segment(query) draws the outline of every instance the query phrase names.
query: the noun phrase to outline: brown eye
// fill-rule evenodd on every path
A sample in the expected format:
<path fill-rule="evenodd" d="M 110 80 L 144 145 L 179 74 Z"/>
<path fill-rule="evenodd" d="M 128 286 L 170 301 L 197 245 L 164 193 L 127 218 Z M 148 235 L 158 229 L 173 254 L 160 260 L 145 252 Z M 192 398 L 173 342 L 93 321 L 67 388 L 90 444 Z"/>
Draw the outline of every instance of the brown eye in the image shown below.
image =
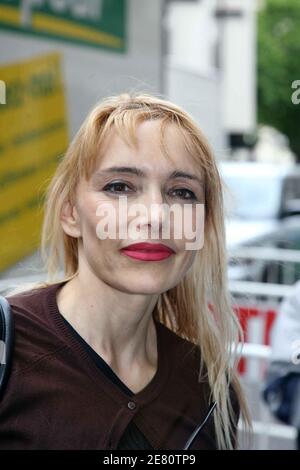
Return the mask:
<path fill-rule="evenodd" d="M 112 193 L 124 193 L 129 192 L 132 190 L 126 183 L 122 182 L 114 182 L 105 186 L 103 190 L 104 191 Z M 125 187 L 129 189 L 129 191 L 126 189 L 125 191 Z"/>
<path fill-rule="evenodd" d="M 187 200 L 196 200 L 196 196 L 195 195 L 192 191 L 185 188 L 178 188 L 180 189 L 171 190 L 170 193 L 175 193 L 177 194 L 173 197 L 179 197 L 180 199 Z"/>

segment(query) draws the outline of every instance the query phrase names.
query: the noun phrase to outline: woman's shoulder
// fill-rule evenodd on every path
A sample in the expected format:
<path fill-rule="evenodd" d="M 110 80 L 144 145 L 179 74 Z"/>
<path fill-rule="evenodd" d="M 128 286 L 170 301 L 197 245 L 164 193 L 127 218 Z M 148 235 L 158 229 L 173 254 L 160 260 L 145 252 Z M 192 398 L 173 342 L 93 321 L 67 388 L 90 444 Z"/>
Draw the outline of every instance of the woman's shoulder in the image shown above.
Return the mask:
<path fill-rule="evenodd" d="M 202 360 L 200 346 L 180 334 L 171 330 L 168 326 L 161 324 L 162 335 L 163 353 L 169 358 L 170 368 L 175 371 L 173 377 L 180 381 L 180 383 L 184 382 L 189 387 L 190 391 L 194 390 L 195 394 L 199 393 L 199 390 L 202 394 L 206 389 L 209 396 L 207 369 Z"/>
<path fill-rule="evenodd" d="M 5 297 L 10 306 L 13 313 L 13 316 L 17 321 L 21 319 L 25 321 L 33 321 L 42 322 L 47 320 L 47 313 L 49 309 L 49 306 L 53 301 L 55 293 L 61 282 L 51 283 L 42 282 L 40 283 L 36 283 L 24 285 L 9 292 Z"/>
<path fill-rule="evenodd" d="M 162 323 L 158 322 L 162 332 L 163 340 L 163 344 L 166 350 L 170 352 L 175 353 L 177 358 L 177 360 L 179 355 L 182 361 L 200 361 L 200 347 L 188 339 L 184 337 L 180 334 L 174 331 L 168 326 Z"/>
<path fill-rule="evenodd" d="M 19 371 L 32 367 L 37 360 L 63 346 L 58 340 L 54 324 L 52 323 L 49 311 L 50 307 L 49 300 L 58 284 L 52 284 L 50 285 L 35 285 L 25 290 L 20 291 L 7 294 L 5 297 L 11 308 L 14 335 L 13 362 L 13 371 Z"/>
<path fill-rule="evenodd" d="M 53 290 L 53 285 L 38 285 L 36 284 L 26 288 L 20 291 L 15 290 L 7 295 L 5 297 L 11 308 L 13 320 L 16 328 L 22 324 L 29 326 L 33 323 L 42 323 L 48 320 L 45 314 L 45 311 L 48 307 L 49 292 Z"/>
<path fill-rule="evenodd" d="M 189 385 L 197 391 L 206 389 L 207 395 L 207 399 L 209 400 L 211 389 L 208 378 L 207 366 L 202 359 L 201 349 L 199 345 L 179 335 L 163 324 L 163 333 L 166 339 L 165 344 L 166 352 L 168 348 L 168 354 L 172 356 L 172 361 L 176 362 L 176 369 L 182 378 L 188 381 Z M 233 425 L 236 427 L 240 416 L 239 383 L 237 378 L 234 374 L 234 378 L 229 382 L 228 387 L 229 400 L 233 409 L 234 421 Z M 202 373 L 200 373 L 200 368 L 202 365 Z M 169 348 L 171 344 L 174 348 Z"/>
<path fill-rule="evenodd" d="M 37 282 L 33 283 L 28 283 L 13 287 L 9 290 L 5 297 L 11 306 L 23 308 L 29 308 L 34 303 L 38 304 L 41 298 L 46 296 L 49 291 L 56 287 L 60 283 L 55 283 L 51 284 L 46 282 Z"/>

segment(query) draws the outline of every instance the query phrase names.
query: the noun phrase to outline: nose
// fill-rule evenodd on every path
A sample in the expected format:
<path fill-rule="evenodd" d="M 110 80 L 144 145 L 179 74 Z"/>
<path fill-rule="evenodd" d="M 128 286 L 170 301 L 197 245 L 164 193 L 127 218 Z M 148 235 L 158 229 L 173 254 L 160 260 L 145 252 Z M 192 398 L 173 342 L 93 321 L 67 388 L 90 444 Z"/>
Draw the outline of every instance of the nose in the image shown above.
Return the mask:
<path fill-rule="evenodd" d="M 155 187 L 151 187 L 143 196 L 138 203 L 141 204 L 141 214 L 138 221 L 137 225 L 138 231 L 147 231 L 146 237 L 149 237 L 149 228 L 151 231 L 151 237 L 157 238 L 161 238 L 163 228 L 168 227 L 168 215 L 167 204 L 161 192 L 160 188 Z"/>

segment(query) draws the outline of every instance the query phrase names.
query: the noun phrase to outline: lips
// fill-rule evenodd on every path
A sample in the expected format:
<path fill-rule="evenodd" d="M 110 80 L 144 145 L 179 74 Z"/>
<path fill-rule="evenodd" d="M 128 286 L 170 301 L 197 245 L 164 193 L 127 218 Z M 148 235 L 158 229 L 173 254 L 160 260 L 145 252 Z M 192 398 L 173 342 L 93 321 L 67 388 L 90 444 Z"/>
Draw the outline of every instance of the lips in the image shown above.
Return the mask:
<path fill-rule="evenodd" d="M 174 253 L 174 250 L 163 244 L 143 243 L 136 243 L 124 248 L 124 249 L 132 251 L 142 251 L 161 252 L 165 252 Z"/>
<path fill-rule="evenodd" d="M 145 243 L 136 243 L 122 249 L 121 252 L 127 256 L 137 259 L 145 261 L 157 261 L 165 259 L 175 253 L 173 249 L 163 244 Z"/>

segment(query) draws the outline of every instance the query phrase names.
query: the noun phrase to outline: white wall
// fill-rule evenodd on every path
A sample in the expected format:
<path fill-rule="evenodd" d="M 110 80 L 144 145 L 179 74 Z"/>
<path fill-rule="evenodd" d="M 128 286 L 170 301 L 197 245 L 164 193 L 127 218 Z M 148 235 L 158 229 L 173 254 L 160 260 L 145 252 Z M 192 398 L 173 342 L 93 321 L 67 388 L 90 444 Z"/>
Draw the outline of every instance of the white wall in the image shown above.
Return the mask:
<path fill-rule="evenodd" d="M 256 122 L 256 16 L 257 0 L 201 0 L 191 3 L 179 2 L 169 4 L 167 25 L 170 33 L 168 62 L 172 68 L 167 72 L 169 76 L 167 83 L 171 84 L 170 97 L 182 104 L 193 108 L 193 112 L 202 126 L 207 132 L 214 146 L 221 151 L 220 155 L 228 154 L 226 135 L 230 133 L 249 133 L 255 130 Z M 215 15 L 216 7 L 228 10 L 241 10 L 242 18 L 228 17 L 221 19 L 216 19 Z M 217 45 L 219 49 L 220 68 L 217 68 L 216 59 Z"/>
<path fill-rule="evenodd" d="M 189 3 L 181 2 L 170 3 L 168 10 L 168 17 L 167 24 L 171 35 L 169 43 L 169 54 L 172 60 L 179 64 L 198 71 L 202 74 L 210 74 L 215 70 L 214 55 L 218 32 L 216 23 L 213 18 L 212 13 L 215 7 L 216 0 L 201 0 L 201 1 Z"/>
<path fill-rule="evenodd" d="M 218 37 L 217 25 L 213 15 L 216 0 L 202 0 L 197 2 L 189 3 L 181 2 L 169 3 L 167 25 L 169 32 L 168 60 L 166 62 L 166 88 L 168 97 L 186 109 L 194 118 L 207 137 L 217 157 L 222 157 L 226 150 L 225 134 L 222 119 L 222 101 L 220 93 L 220 82 L 219 71 L 216 67 L 216 48 Z"/>
<path fill-rule="evenodd" d="M 242 18 L 231 18 L 224 20 L 224 25 L 222 35 L 222 62 L 223 78 L 222 76 L 223 119 L 224 125 L 227 132 L 241 133 L 250 133 L 255 131 L 256 123 L 256 0 L 226 0 L 222 3 L 229 9 L 237 9 L 242 11 Z"/>
<path fill-rule="evenodd" d="M 217 74 L 205 75 L 200 73 L 199 70 L 177 64 L 170 59 L 166 69 L 166 81 L 169 99 L 175 102 L 191 114 L 207 138 L 217 158 L 223 158 L 226 152 L 225 141 L 220 112 L 220 104 L 221 100 L 219 82 Z"/>

